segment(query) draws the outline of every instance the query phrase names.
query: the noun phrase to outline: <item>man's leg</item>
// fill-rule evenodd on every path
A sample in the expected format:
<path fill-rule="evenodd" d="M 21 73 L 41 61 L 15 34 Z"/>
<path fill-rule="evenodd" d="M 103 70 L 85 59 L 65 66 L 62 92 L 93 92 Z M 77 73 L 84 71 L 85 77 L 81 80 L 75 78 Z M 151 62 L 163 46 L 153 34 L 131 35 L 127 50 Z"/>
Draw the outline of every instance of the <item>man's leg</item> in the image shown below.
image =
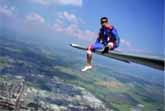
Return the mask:
<path fill-rule="evenodd" d="M 87 61 L 86 65 L 91 66 L 92 64 L 92 52 L 93 51 L 89 50 L 87 52 Z"/>
<path fill-rule="evenodd" d="M 88 70 L 91 69 L 92 69 L 92 55 L 94 48 L 93 50 L 93 45 L 89 45 L 87 52 L 87 58 L 86 56 L 87 59 L 85 67 L 80 71 L 84 71 L 83 72 Z"/>
<path fill-rule="evenodd" d="M 92 69 L 92 59 L 93 51 L 96 50 L 103 49 L 103 45 L 100 43 L 95 43 L 94 45 L 90 45 L 88 48 L 87 53 L 87 58 L 86 65 L 82 70 L 82 71 L 86 71 L 90 69 Z"/>

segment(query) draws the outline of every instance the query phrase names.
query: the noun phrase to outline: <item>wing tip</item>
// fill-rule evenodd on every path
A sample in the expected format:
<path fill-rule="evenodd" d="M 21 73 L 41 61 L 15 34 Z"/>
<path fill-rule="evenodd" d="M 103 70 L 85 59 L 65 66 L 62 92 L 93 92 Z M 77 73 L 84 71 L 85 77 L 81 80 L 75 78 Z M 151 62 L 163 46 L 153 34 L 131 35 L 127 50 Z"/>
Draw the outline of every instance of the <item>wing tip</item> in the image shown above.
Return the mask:
<path fill-rule="evenodd" d="M 70 44 L 70 46 L 73 46 L 73 44 Z"/>
<path fill-rule="evenodd" d="M 74 43 L 70 44 L 70 46 L 74 47 L 75 46 L 79 46 L 76 44 L 72 44 Z"/>

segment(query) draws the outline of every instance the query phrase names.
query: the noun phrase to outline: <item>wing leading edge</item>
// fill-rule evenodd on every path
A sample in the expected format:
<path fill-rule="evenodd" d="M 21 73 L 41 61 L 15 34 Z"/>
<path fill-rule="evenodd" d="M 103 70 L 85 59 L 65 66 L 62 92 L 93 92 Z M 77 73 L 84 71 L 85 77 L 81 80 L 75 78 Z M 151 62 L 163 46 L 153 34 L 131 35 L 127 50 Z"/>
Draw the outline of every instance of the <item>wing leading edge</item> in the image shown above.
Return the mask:
<path fill-rule="evenodd" d="M 135 63 L 145 65 L 150 67 L 153 68 L 161 70 L 164 70 L 164 59 L 162 58 L 163 59 L 156 57 L 151 57 L 143 56 L 139 56 L 131 54 L 127 54 L 117 51 L 112 51 L 108 53 L 102 54 L 101 51 L 96 51 L 95 53 L 99 54 L 100 55 L 104 56 L 118 60 L 128 63 L 132 62 Z M 87 48 L 81 46 L 76 44 L 71 44 L 72 47 L 82 50 L 87 50 Z"/>

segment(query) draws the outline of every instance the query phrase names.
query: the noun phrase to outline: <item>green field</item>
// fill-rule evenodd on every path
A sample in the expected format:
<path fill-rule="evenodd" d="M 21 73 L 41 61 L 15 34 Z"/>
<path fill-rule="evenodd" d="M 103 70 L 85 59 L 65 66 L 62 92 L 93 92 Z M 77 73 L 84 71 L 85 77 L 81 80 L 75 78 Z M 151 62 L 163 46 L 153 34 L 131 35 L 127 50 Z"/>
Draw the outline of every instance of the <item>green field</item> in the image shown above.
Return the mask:
<path fill-rule="evenodd" d="M 5 41 L 1 40 L 1 47 L 6 54 L 6 56 L 0 54 L 0 67 L 4 70 L 1 70 L 1 74 L 4 75 L 9 73 L 13 76 L 23 74 L 25 75 L 30 73 L 33 74 L 39 74 L 43 76 L 48 79 L 57 78 L 63 81 L 67 84 L 73 84 L 84 88 L 89 91 L 105 103 L 106 106 L 117 111 L 131 111 L 135 108 L 137 108 L 141 111 L 163 111 L 163 86 L 159 84 L 152 83 L 146 79 L 143 79 L 137 76 L 133 76 L 130 74 L 120 72 L 120 70 L 113 70 L 113 68 L 106 67 L 106 64 L 100 64 L 96 65 L 94 69 L 90 71 L 84 73 L 80 72 L 80 70 L 84 62 L 84 61 L 80 56 L 78 52 L 73 53 L 65 52 L 57 53 L 57 50 L 54 51 L 46 49 L 35 47 L 30 46 L 26 44 L 24 47 L 21 47 L 17 44 L 9 41 Z M 42 87 L 46 90 L 51 91 L 46 85 L 48 81 L 41 80 L 36 77 L 33 81 L 27 80 L 28 84 L 32 85 L 35 84 L 35 87 Z M 112 67 L 120 67 L 117 63 Z M 76 54 L 73 59 L 69 58 Z M 13 67 L 7 67 L 11 65 Z M 143 71 L 139 72 L 143 74 Z M 8 45 L 6 48 L 6 44 Z M 64 55 L 68 54 L 68 56 Z M 0 80 L 2 79 L 4 78 L 0 78 Z"/>

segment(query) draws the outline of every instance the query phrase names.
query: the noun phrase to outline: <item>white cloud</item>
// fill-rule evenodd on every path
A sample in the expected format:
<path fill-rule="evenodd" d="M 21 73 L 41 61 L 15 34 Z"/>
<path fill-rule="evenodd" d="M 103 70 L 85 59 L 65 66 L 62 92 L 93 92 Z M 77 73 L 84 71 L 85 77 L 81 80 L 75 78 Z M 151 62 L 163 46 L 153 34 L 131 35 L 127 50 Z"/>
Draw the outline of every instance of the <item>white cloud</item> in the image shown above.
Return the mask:
<path fill-rule="evenodd" d="M 75 22 L 75 24 L 78 20 L 78 19 L 74 14 L 70 13 L 69 13 L 65 11 L 63 14 L 66 19 L 70 22 Z"/>
<path fill-rule="evenodd" d="M 45 20 L 42 16 L 37 13 L 34 12 L 30 14 L 25 17 L 27 21 L 38 23 L 44 23 L 45 21 Z"/>
<path fill-rule="evenodd" d="M 82 0 L 54 0 L 56 3 L 56 1 L 60 3 L 61 4 L 68 5 L 81 6 L 82 6 Z"/>
<path fill-rule="evenodd" d="M 32 2 L 43 5 L 48 5 L 50 2 L 47 0 L 29 0 Z"/>
<path fill-rule="evenodd" d="M 131 47 L 131 43 L 127 40 L 123 39 L 121 39 L 121 43 L 122 45 L 127 47 Z"/>
<path fill-rule="evenodd" d="M 35 3 L 37 3 L 43 5 L 49 5 L 54 4 L 63 5 L 67 5 L 78 6 L 82 6 L 82 2 L 84 1 L 81 0 L 29 0 Z"/>
<path fill-rule="evenodd" d="M 57 20 L 56 18 L 56 22 L 53 27 L 54 30 L 60 32 L 67 34 L 74 37 L 79 37 L 77 38 L 86 40 L 91 41 L 97 37 L 97 34 L 96 33 L 91 31 L 87 29 L 82 29 L 80 25 L 82 20 L 82 19 L 76 16 L 75 14 L 67 12 L 68 11 L 64 11 L 62 14 L 61 11 L 58 15 Z"/>
<path fill-rule="evenodd" d="M 135 52 L 145 52 L 145 50 L 144 49 L 140 49 L 136 47 L 134 47 L 134 45 L 129 41 L 123 38 L 121 38 L 120 42 L 121 40 L 120 47 L 117 49 L 125 52 L 125 50 Z"/>
<path fill-rule="evenodd" d="M 71 23 L 75 23 L 76 24 L 81 21 L 79 19 L 75 14 L 65 11 L 63 12 L 59 12 L 58 15 L 58 19 L 60 19 L 60 21 L 65 21 Z"/>
<path fill-rule="evenodd" d="M 2 6 L 0 6 L 0 14 L 7 15 L 8 16 L 12 16 L 14 12 L 15 8 L 16 7 L 10 7 L 6 5 Z"/>
<path fill-rule="evenodd" d="M 67 34 L 71 36 L 76 37 L 80 39 L 91 41 L 97 37 L 97 34 L 96 33 L 91 31 L 87 29 L 84 30 L 79 27 L 79 26 L 75 24 L 71 24 L 67 26 L 65 26 L 61 24 L 55 24 L 53 27 L 54 30 L 59 32 Z"/>

